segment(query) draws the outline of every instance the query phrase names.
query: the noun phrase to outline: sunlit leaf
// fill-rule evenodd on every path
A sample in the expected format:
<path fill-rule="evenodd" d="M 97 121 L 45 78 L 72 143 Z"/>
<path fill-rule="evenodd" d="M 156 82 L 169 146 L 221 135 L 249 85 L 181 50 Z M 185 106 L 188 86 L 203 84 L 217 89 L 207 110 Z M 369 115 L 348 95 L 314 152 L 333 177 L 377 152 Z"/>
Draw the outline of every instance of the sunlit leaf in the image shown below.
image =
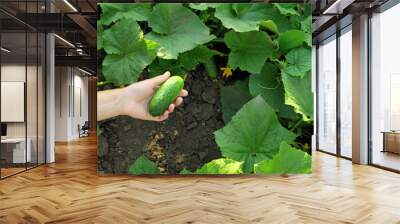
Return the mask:
<path fill-rule="evenodd" d="M 106 80 L 118 85 L 129 84 L 136 81 L 138 77 L 146 66 L 150 64 L 155 59 L 157 44 L 151 41 L 144 40 L 141 30 L 137 23 L 131 20 L 125 19 L 119 21 L 109 29 L 105 31 L 103 35 L 104 39 L 104 49 L 108 54 L 103 61 L 103 73 Z"/>
<path fill-rule="evenodd" d="M 296 112 L 302 115 L 304 121 L 309 121 L 313 120 L 313 95 L 311 85 L 311 73 L 309 70 L 303 78 L 290 75 L 283 72 L 282 75 L 282 80 L 284 84 L 285 92 L 285 103 L 288 105 L 293 106 Z"/>
<path fill-rule="evenodd" d="M 215 132 L 214 133 L 216 141 L 224 157 L 244 162 L 243 168 L 245 173 L 252 173 L 254 164 L 266 159 L 271 159 L 274 155 L 278 153 L 280 142 L 285 141 L 290 143 L 295 139 L 295 135 L 281 126 L 273 109 L 265 102 L 261 96 L 258 96 L 248 102 L 233 116 L 231 121 L 223 128 Z"/>
<path fill-rule="evenodd" d="M 275 155 L 272 159 L 267 159 L 256 164 L 254 168 L 255 173 L 260 174 L 296 174 L 311 173 L 311 156 L 308 154 L 298 149 L 291 147 L 287 142 L 281 142 L 279 153 Z"/>
<path fill-rule="evenodd" d="M 206 43 L 213 39 L 215 37 L 211 35 L 208 27 L 201 22 L 197 15 L 187 8 L 178 3 L 171 3 L 169 4 L 159 4 L 155 6 L 149 18 L 148 23 L 152 30 L 152 32 L 146 34 L 146 38 L 157 42 L 160 46 L 158 56 L 164 59 L 177 59 L 179 53 L 182 53 L 193 49 L 199 45 Z"/>
<path fill-rule="evenodd" d="M 201 167 L 201 168 L 197 169 L 195 173 L 198 174 L 242 174 L 243 172 L 242 167 L 244 162 L 240 162 L 229 159 L 223 158 L 220 159 L 212 160 L 213 161 L 209 162 Z"/>
<path fill-rule="evenodd" d="M 151 12 L 151 3 L 137 3 L 133 4 L 129 3 L 101 3 L 100 5 L 102 12 L 100 22 L 105 25 L 109 25 L 114 22 L 116 22 L 120 19 L 130 19 L 136 21 L 143 21 L 147 20 L 149 15 Z"/>

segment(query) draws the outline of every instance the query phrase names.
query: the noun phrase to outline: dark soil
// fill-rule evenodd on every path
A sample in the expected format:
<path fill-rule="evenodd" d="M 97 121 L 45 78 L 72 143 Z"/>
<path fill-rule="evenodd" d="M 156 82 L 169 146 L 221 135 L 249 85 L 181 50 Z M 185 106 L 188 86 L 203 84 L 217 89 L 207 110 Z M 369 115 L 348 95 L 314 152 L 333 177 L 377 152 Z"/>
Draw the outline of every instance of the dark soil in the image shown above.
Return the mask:
<path fill-rule="evenodd" d="M 169 174 L 174 174 L 178 173 L 183 169 L 187 169 L 193 171 L 211 160 L 222 157 L 218 148 L 215 142 L 213 132 L 223 127 L 222 112 L 219 93 L 219 86 L 218 82 L 209 78 L 206 73 L 201 70 L 195 72 L 189 73 L 185 82 L 185 87 L 189 92 L 189 96 L 185 97 L 183 105 L 176 109 L 174 113 L 170 115 L 169 119 L 160 123 L 156 122 L 136 120 L 126 116 L 122 116 L 114 118 L 102 123 L 103 133 L 99 138 L 98 167 L 99 171 L 106 173 L 126 173 L 129 167 L 140 155 L 145 154 L 150 160 L 154 161 L 161 170 L 162 173 Z"/>

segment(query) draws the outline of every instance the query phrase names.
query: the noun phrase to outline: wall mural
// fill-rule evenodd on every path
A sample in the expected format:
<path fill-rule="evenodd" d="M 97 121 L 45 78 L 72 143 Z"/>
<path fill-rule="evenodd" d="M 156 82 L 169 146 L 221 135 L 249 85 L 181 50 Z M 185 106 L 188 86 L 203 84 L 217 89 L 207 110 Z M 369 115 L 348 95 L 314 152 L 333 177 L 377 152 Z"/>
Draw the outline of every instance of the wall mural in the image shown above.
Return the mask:
<path fill-rule="evenodd" d="M 288 3 L 271 4 L 263 3 L 158 3 L 101 3 L 99 9 L 97 47 L 99 52 L 98 113 L 98 169 L 99 173 L 156 174 L 288 174 L 311 173 L 311 137 L 313 133 L 313 95 L 311 87 L 311 5 Z"/>

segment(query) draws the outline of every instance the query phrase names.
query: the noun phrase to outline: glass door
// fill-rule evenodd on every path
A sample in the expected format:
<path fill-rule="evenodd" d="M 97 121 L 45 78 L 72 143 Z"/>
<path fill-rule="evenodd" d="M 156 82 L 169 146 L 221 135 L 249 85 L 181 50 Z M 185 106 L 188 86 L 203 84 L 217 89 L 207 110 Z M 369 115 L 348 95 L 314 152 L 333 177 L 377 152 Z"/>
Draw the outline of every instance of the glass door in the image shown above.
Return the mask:
<path fill-rule="evenodd" d="M 398 27 L 398 21 L 400 21 L 400 3 L 381 13 L 374 14 L 371 20 L 371 33 L 372 37 L 371 50 L 371 58 L 370 109 L 370 137 L 371 143 L 370 156 L 370 162 L 374 165 L 394 170 L 400 171 L 400 102 L 399 98 L 400 94 L 400 66 L 398 52 L 400 52 L 399 32 L 393 27 Z"/>

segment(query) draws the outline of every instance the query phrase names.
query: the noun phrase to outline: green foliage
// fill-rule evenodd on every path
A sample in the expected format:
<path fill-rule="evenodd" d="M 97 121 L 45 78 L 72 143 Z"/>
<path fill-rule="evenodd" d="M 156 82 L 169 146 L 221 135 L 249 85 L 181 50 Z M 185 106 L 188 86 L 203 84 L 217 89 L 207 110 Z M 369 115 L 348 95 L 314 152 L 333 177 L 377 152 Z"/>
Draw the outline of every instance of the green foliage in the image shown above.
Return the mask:
<path fill-rule="evenodd" d="M 265 63 L 261 73 L 257 74 L 251 74 L 249 82 L 249 89 L 252 96 L 255 97 L 261 94 L 264 99 L 275 111 L 279 111 L 279 110 L 284 104 L 284 91 L 282 81 L 281 81 L 279 68 L 273 64 L 268 62 Z"/>
<path fill-rule="evenodd" d="M 311 70 L 311 49 L 307 48 L 298 48 L 291 50 L 286 56 L 286 57 L 288 64 L 286 68 L 284 69 L 284 73 L 294 76 L 302 77 L 306 76 L 304 75 Z"/>
<path fill-rule="evenodd" d="M 278 41 L 279 41 L 279 46 L 280 50 L 282 53 L 286 53 L 292 49 L 299 47 L 301 47 L 305 40 L 307 35 L 302 31 L 300 30 L 290 30 L 280 34 Z"/>
<path fill-rule="evenodd" d="M 209 8 L 216 8 L 224 4 L 218 3 L 190 3 L 189 6 L 190 8 L 201 11 L 207 10 Z"/>
<path fill-rule="evenodd" d="M 311 24 L 312 20 L 310 4 L 282 3 L 269 4 L 259 3 L 161 3 L 157 4 L 145 3 L 126 4 L 122 3 L 100 3 L 102 12 L 98 24 L 98 50 L 103 51 L 102 74 L 101 84 L 118 86 L 130 84 L 137 81 L 140 76 L 153 77 L 169 71 L 174 75 L 184 76 L 191 71 L 202 68 L 221 86 L 220 91 L 223 119 L 227 126 L 213 133 L 224 157 L 211 161 L 200 168 L 194 173 L 266 173 L 309 172 L 307 163 L 299 159 L 301 151 L 290 147 L 288 144 L 300 145 L 307 144 L 304 140 L 312 128 L 313 112 L 313 94 L 311 90 Z M 158 167 L 142 155 L 130 168 L 138 173 L 152 172 L 159 173 Z M 220 80 L 221 68 L 227 76 Z M 194 174 L 188 170 L 182 170 L 181 174 Z M 293 170 L 292 167 L 303 167 L 303 170 Z M 296 132 L 299 138 L 288 129 Z M 136 167 L 145 167 L 144 171 Z"/>
<path fill-rule="evenodd" d="M 129 84 L 136 81 L 143 70 L 143 69 L 153 61 L 156 55 L 156 50 L 157 44 L 153 42 L 143 39 L 143 34 L 137 23 L 131 20 L 124 19 L 119 21 L 109 29 L 105 31 L 103 35 L 104 41 L 103 45 L 105 50 L 108 54 L 103 61 L 103 74 L 106 80 L 110 81 L 117 85 Z"/>
<path fill-rule="evenodd" d="M 179 61 L 171 59 L 172 60 L 160 59 L 162 58 L 157 58 L 157 59 L 153 61 L 153 63 L 149 65 L 148 70 L 149 77 L 153 77 L 164 74 L 167 71 L 174 75 L 182 75 L 186 73 L 186 72 L 183 67 L 179 62 Z"/>
<path fill-rule="evenodd" d="M 178 59 L 181 64 L 188 70 L 192 70 L 195 69 L 198 64 L 202 63 L 206 63 L 215 55 L 221 54 L 217 50 L 212 50 L 203 45 L 201 45 L 189 51 L 183 53 L 179 55 Z"/>
<path fill-rule="evenodd" d="M 242 32 L 255 31 L 259 29 L 259 23 L 264 20 L 266 20 L 268 15 L 274 12 L 272 5 L 266 4 L 257 4 L 235 3 L 227 4 L 223 4 L 216 9 L 215 17 L 221 20 L 222 24 L 228 29 L 232 29 L 238 32 Z"/>
<path fill-rule="evenodd" d="M 149 15 L 151 11 L 151 4 L 145 3 L 138 3 L 134 4 L 126 3 L 115 3 L 111 4 L 104 3 L 100 4 L 102 11 L 100 22 L 104 25 L 109 25 L 112 23 L 116 22 L 121 19 L 129 19 L 139 21 L 143 21 L 147 20 Z"/>
<path fill-rule="evenodd" d="M 204 165 L 200 168 L 196 170 L 195 174 L 242 174 L 243 172 L 242 167 L 244 162 L 240 162 L 229 159 L 223 158 L 220 159 L 217 159 L 210 162 Z"/>
<path fill-rule="evenodd" d="M 296 8 L 297 6 L 296 4 L 288 3 L 277 3 L 273 4 L 278 10 L 280 13 L 286 16 L 291 16 L 295 15 L 296 16 L 300 16 L 300 15 Z"/>
<path fill-rule="evenodd" d="M 244 161 L 244 173 L 251 173 L 253 170 L 253 165 L 265 159 L 272 158 L 279 150 L 279 145 L 281 141 L 291 142 L 295 139 L 295 135 L 284 128 L 280 124 L 273 109 L 265 102 L 261 96 L 258 96 L 248 102 L 233 116 L 231 121 L 223 128 L 215 132 L 214 133 L 216 141 L 221 150 L 223 156 L 239 161 Z"/>
<path fill-rule="evenodd" d="M 259 73 L 267 59 L 272 57 L 273 47 L 272 42 L 267 33 L 258 31 L 253 31 L 241 33 L 230 31 L 225 36 L 225 41 L 227 45 L 231 50 L 228 61 L 229 66 L 233 69 L 239 68 L 244 71 L 247 71 L 251 73 Z"/>
<path fill-rule="evenodd" d="M 236 81 L 234 85 L 230 86 L 221 86 L 221 101 L 223 112 L 223 118 L 225 123 L 228 123 L 231 119 L 234 114 L 246 103 L 252 98 L 249 92 L 248 84 L 248 80 L 244 80 L 240 80 Z"/>
<path fill-rule="evenodd" d="M 282 142 L 280 146 L 280 150 L 278 154 L 277 154 L 271 159 L 267 159 L 256 164 L 254 168 L 254 172 L 258 174 L 292 174 L 307 173 L 311 173 L 311 156 L 308 154 L 298 149 L 292 147 L 288 144 L 286 142 Z"/>
<path fill-rule="evenodd" d="M 104 39 L 103 38 L 104 28 L 100 22 L 98 20 L 97 25 L 97 50 L 101 50 L 103 47 L 103 43 Z"/>
<path fill-rule="evenodd" d="M 285 95 L 285 103 L 288 105 L 293 106 L 296 112 L 302 115 L 304 121 L 309 121 L 313 120 L 313 95 L 311 89 L 311 71 L 309 71 L 303 78 L 299 77 L 295 77 L 291 75 L 284 73 L 282 74 L 282 78 L 286 94 Z"/>
<path fill-rule="evenodd" d="M 199 45 L 206 43 L 215 38 L 211 35 L 208 27 L 202 23 L 195 13 L 178 3 L 170 4 L 157 4 L 153 9 L 148 21 L 149 26 L 152 28 L 152 32 L 146 34 L 146 38 L 157 42 L 160 46 L 158 56 L 164 59 L 177 59 L 179 54 L 193 49 Z"/>
<path fill-rule="evenodd" d="M 133 175 L 148 174 L 159 174 L 160 172 L 159 168 L 156 165 L 156 164 L 148 159 L 147 159 L 145 155 L 142 155 L 129 167 L 128 172 L 128 173 Z"/>

